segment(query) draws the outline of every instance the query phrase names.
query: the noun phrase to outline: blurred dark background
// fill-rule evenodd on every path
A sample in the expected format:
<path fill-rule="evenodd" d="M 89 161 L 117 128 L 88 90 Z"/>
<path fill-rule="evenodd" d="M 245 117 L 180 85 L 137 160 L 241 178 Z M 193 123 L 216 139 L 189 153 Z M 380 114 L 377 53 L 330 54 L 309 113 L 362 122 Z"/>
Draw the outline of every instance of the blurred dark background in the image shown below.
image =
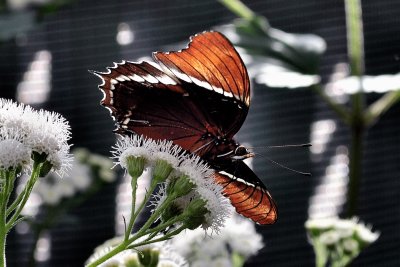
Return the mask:
<path fill-rule="evenodd" d="M 87 70 L 102 70 L 121 60 L 136 60 L 176 43 L 188 40 L 189 36 L 221 24 L 230 23 L 235 16 L 215 0 L 177 0 L 163 1 L 133 0 L 109 1 L 80 0 L 66 4 L 55 12 L 43 17 L 39 24 L 27 31 L 0 43 L 0 97 L 10 98 L 63 114 L 71 124 L 74 146 L 84 146 L 95 152 L 107 155 L 115 140 L 112 121 L 107 110 L 98 104 L 103 94 L 96 88 L 100 80 Z M 246 266 L 314 266 L 313 248 L 308 244 L 304 224 L 308 217 L 310 201 L 324 179 L 336 179 L 331 174 L 345 165 L 349 139 L 348 130 L 337 119 L 335 115 L 312 91 L 305 89 L 294 90 L 286 89 L 272 90 L 254 82 L 252 105 L 247 119 L 238 136 L 239 141 L 256 146 L 317 142 L 319 150 L 268 150 L 260 152 L 292 168 L 313 172 L 313 177 L 303 177 L 277 167 L 260 158 L 256 158 L 253 163 L 254 170 L 265 182 L 279 207 L 280 217 L 276 225 L 257 228 L 263 233 L 266 246 L 257 257 L 251 259 Z M 363 175 L 359 203 L 359 217 L 382 232 L 379 240 L 361 254 L 352 266 L 400 266 L 400 196 L 400 105 L 396 105 L 367 133 L 365 145 Z M 245 2 L 250 8 L 267 17 L 273 27 L 289 32 L 318 34 L 327 42 L 327 50 L 321 62 L 322 81 L 326 83 L 338 64 L 347 61 L 344 3 L 338 0 L 307 0 L 301 1 L 253 0 Z M 51 257 L 40 266 L 82 266 L 94 247 L 115 234 L 115 210 L 117 185 L 106 188 L 73 212 L 76 221 L 62 223 L 49 234 Z M 399 72 L 400 68 L 400 2 L 396 0 L 362 1 L 365 34 L 366 74 L 373 75 Z M 25 266 L 30 235 L 14 230 L 8 237 L 8 266 Z M 340 186 L 324 193 L 331 193 L 334 201 L 346 192 Z M 367 96 L 369 104 L 381 95 L 374 93 Z M 341 215 L 340 198 L 337 211 Z"/>

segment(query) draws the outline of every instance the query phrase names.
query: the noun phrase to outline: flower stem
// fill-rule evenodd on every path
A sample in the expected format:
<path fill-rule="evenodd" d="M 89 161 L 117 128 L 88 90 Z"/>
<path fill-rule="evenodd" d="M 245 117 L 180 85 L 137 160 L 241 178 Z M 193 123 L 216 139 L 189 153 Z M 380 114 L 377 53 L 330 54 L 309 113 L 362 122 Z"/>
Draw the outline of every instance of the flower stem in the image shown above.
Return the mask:
<path fill-rule="evenodd" d="M 219 0 L 219 1 L 235 14 L 239 17 L 247 20 L 251 20 L 256 16 L 253 11 L 240 1 L 238 0 Z"/>
<path fill-rule="evenodd" d="M 321 245 L 319 241 L 315 239 L 313 240 L 313 244 L 315 255 L 315 263 L 316 267 L 325 267 L 327 262 L 328 257 L 327 252 L 323 245 Z"/>
<path fill-rule="evenodd" d="M 6 265 L 6 254 L 5 256 L 6 240 L 7 233 L 6 226 L 6 216 L 7 200 L 6 200 L 8 193 L 9 190 L 8 173 L 4 171 L 1 171 L 1 175 L 0 179 L 3 180 L 3 184 L 0 193 L 0 197 L 1 201 L 0 206 L 0 267 L 5 267 Z"/>
<path fill-rule="evenodd" d="M 152 194 L 152 193 L 155 189 L 157 187 L 157 183 L 152 183 L 152 181 L 149 189 L 146 193 L 145 197 L 138 208 L 137 211 L 132 211 L 133 216 L 134 216 L 133 220 L 135 221 L 138 216 L 141 212 L 145 206 L 145 205 L 149 200 Z"/>
<path fill-rule="evenodd" d="M 146 222 L 134 236 L 129 239 L 129 243 L 131 243 L 147 233 L 147 231 L 152 224 L 158 219 L 165 208 L 166 207 L 170 205 L 173 200 L 174 199 L 167 198 L 153 213 L 148 219 Z"/>
<path fill-rule="evenodd" d="M 363 34 L 361 8 L 361 4 L 360 0 L 345 0 L 347 33 L 348 49 L 348 53 L 351 75 L 358 77 L 359 89 L 352 97 L 351 132 L 351 143 L 349 163 L 349 177 L 348 200 L 348 206 L 347 215 L 352 216 L 357 212 L 357 206 L 360 180 L 361 180 L 362 153 L 363 143 L 363 139 L 365 128 L 363 112 L 364 108 L 364 94 L 362 88 L 361 78 L 364 73 L 364 57 Z"/>
<path fill-rule="evenodd" d="M 132 190 L 132 197 L 131 210 L 131 214 L 135 214 L 136 199 L 137 183 L 139 177 L 134 177 L 132 176 L 131 184 Z M 133 228 L 136 218 L 137 214 L 136 216 L 132 215 L 130 219 L 129 224 L 126 230 L 125 231 L 125 235 L 124 239 L 125 241 L 128 240 Z"/>
<path fill-rule="evenodd" d="M 159 242 L 168 240 L 172 237 L 178 234 L 187 228 L 184 224 L 173 231 L 170 232 L 166 234 L 161 237 L 156 239 L 148 240 L 143 241 L 136 244 L 130 245 L 128 248 L 130 249 L 149 244 Z"/>
<path fill-rule="evenodd" d="M 349 62 L 351 70 L 351 75 L 361 77 L 364 73 L 364 41 L 363 34 L 362 17 L 361 4 L 360 0 L 345 0 L 346 18 L 347 41 Z"/>
<path fill-rule="evenodd" d="M 95 267 L 99 265 L 112 257 L 125 250 L 127 246 L 127 242 L 125 241 L 123 241 L 123 242 L 107 253 L 90 264 L 85 267 Z"/>
<path fill-rule="evenodd" d="M 19 204 L 14 213 L 7 223 L 6 224 L 6 231 L 8 232 L 14 225 L 17 220 L 18 222 L 19 216 L 29 197 L 33 188 L 33 187 L 37 180 L 39 176 L 41 164 L 34 162 L 31 176 L 27 182 L 26 187 L 22 193 L 20 194 L 23 195 L 23 196 Z"/>
<path fill-rule="evenodd" d="M 377 100 L 367 108 L 366 112 L 364 114 L 364 119 L 366 126 L 370 126 L 378 120 L 380 116 L 400 100 L 400 89 L 397 89 L 397 90 L 390 92 L 387 93 Z"/>
<path fill-rule="evenodd" d="M 132 209 L 130 221 L 125 233 L 123 242 L 113 249 L 95 261 L 85 267 L 92 267 L 97 266 L 102 263 L 121 252 L 128 248 L 129 245 L 136 240 L 145 235 L 148 234 L 148 229 L 159 217 L 164 208 L 173 201 L 167 198 L 154 212 L 148 219 L 144 225 L 140 228 L 141 229 L 130 238 L 131 231 L 135 223 L 136 219 L 150 198 L 157 185 L 156 181 L 153 184 L 153 178 L 149 189 L 147 192 L 144 199 L 141 204 L 138 208 L 136 212 Z M 132 185 L 136 187 L 136 182 L 132 182 Z M 136 193 L 132 193 L 132 197 L 136 197 Z M 136 204 L 132 201 L 132 208 Z"/>
<path fill-rule="evenodd" d="M 142 228 L 133 236 L 127 240 L 126 239 L 119 245 L 98 259 L 92 263 L 86 266 L 87 267 L 92 267 L 97 266 L 102 263 L 121 252 L 129 248 L 131 248 L 130 244 L 141 237 L 147 234 L 147 230 L 159 215 L 154 215 L 154 212 L 153 214 Z M 160 241 L 161 240 L 156 239 L 154 240 L 149 240 L 143 241 L 148 243 L 152 243 Z M 156 226 L 157 230 L 159 229 Z"/>

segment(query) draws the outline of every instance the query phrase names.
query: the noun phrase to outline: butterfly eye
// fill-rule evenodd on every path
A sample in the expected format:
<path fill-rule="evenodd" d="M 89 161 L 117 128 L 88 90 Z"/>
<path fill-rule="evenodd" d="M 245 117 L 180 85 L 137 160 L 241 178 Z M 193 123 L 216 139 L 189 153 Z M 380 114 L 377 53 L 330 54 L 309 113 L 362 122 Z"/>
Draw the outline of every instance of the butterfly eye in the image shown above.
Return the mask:
<path fill-rule="evenodd" d="M 243 156 L 249 154 L 248 150 L 243 146 L 238 146 L 235 150 L 235 156 Z"/>

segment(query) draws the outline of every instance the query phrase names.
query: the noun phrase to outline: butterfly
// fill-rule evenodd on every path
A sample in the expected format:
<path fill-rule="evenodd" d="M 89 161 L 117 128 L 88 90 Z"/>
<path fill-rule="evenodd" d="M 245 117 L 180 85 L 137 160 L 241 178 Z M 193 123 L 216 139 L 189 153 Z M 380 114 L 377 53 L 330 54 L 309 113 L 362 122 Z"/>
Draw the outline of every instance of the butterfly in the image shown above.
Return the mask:
<path fill-rule="evenodd" d="M 124 61 L 107 68 L 108 72 L 94 72 L 103 80 L 99 88 L 104 94 L 101 104 L 109 109 L 116 123 L 116 132 L 124 135 L 139 134 L 154 139 L 168 139 L 191 153 L 197 154 L 215 170 L 215 181 L 222 185 L 224 195 L 229 198 L 237 212 L 259 224 L 273 224 L 277 219 L 277 208 L 265 186 L 257 176 L 242 160 L 254 156 L 247 148 L 241 145 L 233 139 L 245 120 L 250 106 L 250 82 L 246 67 L 230 41 L 222 33 L 211 31 L 197 34 L 191 37 L 187 47 L 177 52 L 153 52 L 154 62 L 132 62 Z"/>

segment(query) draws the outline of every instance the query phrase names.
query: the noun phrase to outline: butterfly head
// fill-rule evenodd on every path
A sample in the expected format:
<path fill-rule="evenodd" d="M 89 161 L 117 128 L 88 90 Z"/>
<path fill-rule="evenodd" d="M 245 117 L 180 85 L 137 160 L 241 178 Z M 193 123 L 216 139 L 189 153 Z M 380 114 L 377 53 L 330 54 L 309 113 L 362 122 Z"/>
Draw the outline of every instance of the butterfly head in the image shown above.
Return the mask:
<path fill-rule="evenodd" d="M 241 145 L 240 145 L 234 149 L 234 155 L 232 157 L 233 160 L 243 160 L 247 158 L 254 157 L 254 153 L 250 152 L 247 148 Z"/>

